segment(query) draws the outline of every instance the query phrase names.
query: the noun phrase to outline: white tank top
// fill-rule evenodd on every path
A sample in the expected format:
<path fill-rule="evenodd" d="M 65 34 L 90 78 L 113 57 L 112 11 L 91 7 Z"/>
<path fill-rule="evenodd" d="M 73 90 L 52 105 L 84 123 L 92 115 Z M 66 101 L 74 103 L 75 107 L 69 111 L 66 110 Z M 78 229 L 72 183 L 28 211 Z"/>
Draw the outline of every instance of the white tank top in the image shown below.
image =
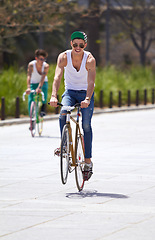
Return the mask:
<path fill-rule="evenodd" d="M 67 89 L 74 90 L 87 90 L 88 82 L 87 83 L 88 71 L 86 69 L 86 62 L 87 58 L 90 53 L 91 52 L 85 51 L 83 57 L 79 71 L 78 71 L 74 68 L 72 63 L 71 52 L 73 50 L 68 50 L 66 51 L 67 57 L 67 65 L 64 69 L 65 86 L 65 90 L 69 90 Z"/>
<path fill-rule="evenodd" d="M 36 67 L 36 60 L 34 60 L 29 63 L 32 64 L 33 64 L 33 71 L 31 77 L 30 83 L 39 83 L 41 81 L 42 75 L 39 74 Z M 44 69 L 44 68 L 46 64 L 47 63 L 43 62 L 42 71 L 43 73 Z M 45 76 L 45 80 L 43 81 L 47 82 L 48 80 L 47 76 Z"/>

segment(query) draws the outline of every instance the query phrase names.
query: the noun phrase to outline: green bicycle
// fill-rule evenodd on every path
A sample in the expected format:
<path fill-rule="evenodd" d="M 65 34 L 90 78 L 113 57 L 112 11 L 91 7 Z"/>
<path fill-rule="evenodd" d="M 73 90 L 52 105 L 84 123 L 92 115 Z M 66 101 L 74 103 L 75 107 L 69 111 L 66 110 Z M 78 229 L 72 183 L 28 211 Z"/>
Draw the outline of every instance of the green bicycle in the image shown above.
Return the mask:
<path fill-rule="evenodd" d="M 32 90 L 31 92 L 33 95 L 33 99 L 31 103 L 30 110 L 30 129 L 32 137 L 34 137 L 36 132 L 36 125 L 37 123 L 37 127 L 39 136 L 41 136 L 43 129 L 43 117 L 41 117 L 39 113 L 40 113 L 40 102 L 41 100 L 40 95 L 41 94 L 42 96 L 42 101 L 44 101 L 44 93 L 42 92 L 38 95 L 35 90 Z M 26 93 L 25 91 L 23 94 L 23 101 L 25 101 L 25 97 Z"/>

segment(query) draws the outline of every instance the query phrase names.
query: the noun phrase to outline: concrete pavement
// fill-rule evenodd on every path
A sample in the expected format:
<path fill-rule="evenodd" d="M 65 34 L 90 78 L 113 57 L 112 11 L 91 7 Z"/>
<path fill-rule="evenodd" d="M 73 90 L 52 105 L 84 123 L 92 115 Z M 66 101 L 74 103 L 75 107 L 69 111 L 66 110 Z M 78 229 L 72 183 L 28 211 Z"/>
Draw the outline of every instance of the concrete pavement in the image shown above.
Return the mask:
<path fill-rule="evenodd" d="M 80 194 L 76 189 L 74 173 L 70 174 L 66 185 L 61 185 L 59 166 L 59 158 L 53 156 L 53 151 L 59 144 L 60 140 L 58 120 L 49 121 L 45 122 L 43 136 L 32 138 L 28 129 L 29 123 L 13 125 L 8 125 L 0 127 L 0 238 L 6 240 L 47 240 L 52 239 L 57 240 L 62 239 L 73 240 L 105 240 L 153 240 L 155 235 L 155 142 L 155 109 L 151 109 L 140 111 L 130 111 L 101 114 L 95 114 L 93 118 L 93 151 L 94 173 L 92 177 L 85 185 L 84 189 Z"/>
<path fill-rule="evenodd" d="M 155 105 L 153 104 L 148 104 L 148 105 L 130 106 L 129 107 L 125 106 L 121 107 L 105 108 L 95 108 L 94 110 L 94 114 L 111 113 L 117 112 L 132 111 L 145 110 L 154 109 L 155 107 Z M 2 120 L 0 122 L 0 126 L 10 125 L 14 124 L 18 124 L 29 123 L 30 120 L 29 117 L 23 117 L 21 118 L 14 118 Z M 60 114 L 49 114 L 44 117 L 44 121 L 46 121 L 58 119 L 59 115 Z"/>

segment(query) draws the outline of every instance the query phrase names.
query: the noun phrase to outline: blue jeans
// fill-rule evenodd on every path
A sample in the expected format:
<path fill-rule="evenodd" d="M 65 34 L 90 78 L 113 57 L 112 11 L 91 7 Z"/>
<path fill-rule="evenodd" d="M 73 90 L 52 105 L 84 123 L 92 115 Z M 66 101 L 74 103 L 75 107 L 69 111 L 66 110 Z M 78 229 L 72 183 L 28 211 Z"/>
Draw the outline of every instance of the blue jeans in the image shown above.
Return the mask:
<path fill-rule="evenodd" d="M 84 135 L 85 153 L 85 158 L 91 158 L 92 156 L 92 134 L 91 119 L 93 114 L 94 106 L 94 92 L 93 94 L 90 103 L 91 104 L 87 107 L 89 108 L 83 108 L 81 109 L 82 117 L 82 126 Z M 65 106 L 72 106 L 76 103 L 79 103 L 85 99 L 86 95 L 86 91 L 84 90 L 66 90 L 62 96 L 62 101 L 61 103 Z M 66 121 L 66 116 L 61 113 L 64 113 L 65 112 L 61 110 L 60 112 L 59 121 L 61 134 L 62 134 L 63 126 L 65 125 Z"/>

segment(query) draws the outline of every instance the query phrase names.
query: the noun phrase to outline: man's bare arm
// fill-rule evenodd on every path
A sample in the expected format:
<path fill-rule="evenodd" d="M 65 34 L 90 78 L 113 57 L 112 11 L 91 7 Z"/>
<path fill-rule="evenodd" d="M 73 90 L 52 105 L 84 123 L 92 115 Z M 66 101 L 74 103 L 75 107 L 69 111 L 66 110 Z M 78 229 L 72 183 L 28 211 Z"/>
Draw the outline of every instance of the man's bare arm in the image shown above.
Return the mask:
<path fill-rule="evenodd" d="M 46 63 L 45 67 L 44 68 L 44 72 L 42 74 L 41 80 L 38 86 L 38 88 L 41 88 L 43 86 L 46 75 L 47 76 L 49 68 L 49 64 Z"/>
<path fill-rule="evenodd" d="M 58 56 L 57 65 L 56 67 L 54 79 L 52 89 L 52 93 L 50 103 L 51 101 L 51 106 L 56 107 L 57 105 L 58 100 L 57 99 L 57 94 L 60 84 L 63 74 L 64 68 L 67 64 L 67 60 L 66 53 L 62 52 L 64 53 L 62 53 Z"/>
<path fill-rule="evenodd" d="M 31 90 L 30 89 L 30 81 L 33 70 L 33 65 L 29 64 L 28 66 L 27 73 L 27 88 L 26 93 L 29 94 Z"/>
<path fill-rule="evenodd" d="M 91 54 L 90 57 L 88 57 L 87 65 L 86 65 L 88 72 L 88 84 L 86 97 L 89 97 L 91 100 L 91 97 L 93 93 L 95 84 L 96 70 L 96 63 L 95 59 Z"/>
<path fill-rule="evenodd" d="M 86 68 L 88 72 L 88 84 L 86 96 L 85 100 L 81 102 L 81 107 L 84 108 L 88 107 L 88 106 L 90 103 L 91 98 L 94 91 L 95 80 L 96 74 L 96 62 L 94 57 L 90 54 L 88 57 L 86 65 Z"/>

